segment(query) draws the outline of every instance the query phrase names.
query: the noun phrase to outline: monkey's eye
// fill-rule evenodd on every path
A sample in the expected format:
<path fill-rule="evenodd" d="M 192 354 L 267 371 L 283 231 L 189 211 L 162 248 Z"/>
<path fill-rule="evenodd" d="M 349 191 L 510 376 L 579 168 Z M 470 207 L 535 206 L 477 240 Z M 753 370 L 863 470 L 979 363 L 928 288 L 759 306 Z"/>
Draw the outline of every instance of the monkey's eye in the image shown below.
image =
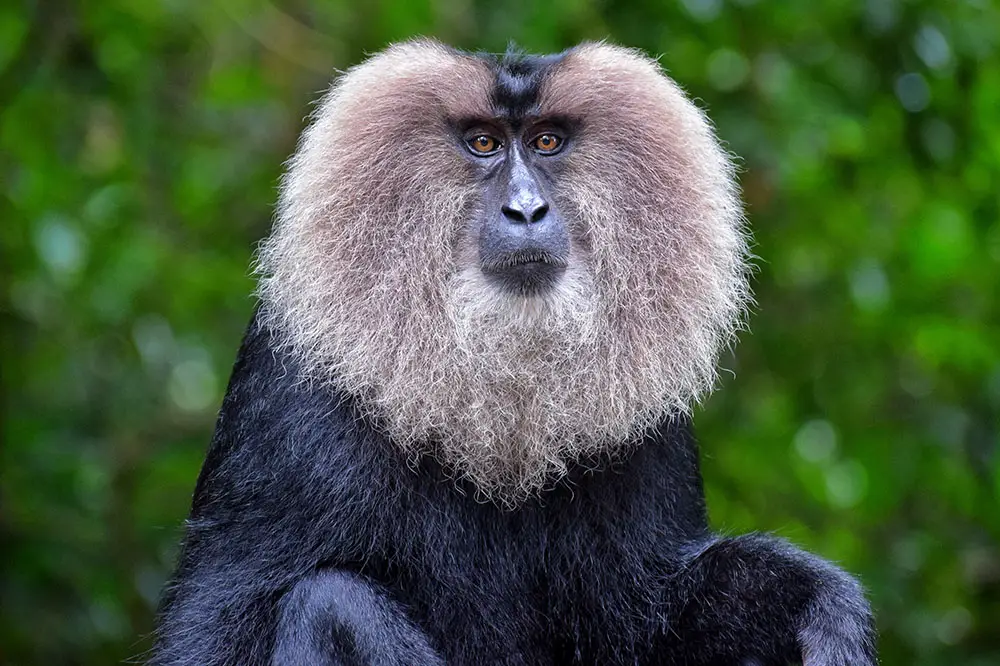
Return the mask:
<path fill-rule="evenodd" d="M 466 142 L 469 148 L 475 155 L 486 156 L 496 153 L 499 149 L 501 144 L 498 140 L 488 135 L 477 135 Z"/>
<path fill-rule="evenodd" d="M 541 154 L 553 154 L 557 152 L 562 148 L 563 142 L 562 138 L 554 134 L 547 133 L 538 136 L 533 140 L 532 145 L 535 151 Z"/>

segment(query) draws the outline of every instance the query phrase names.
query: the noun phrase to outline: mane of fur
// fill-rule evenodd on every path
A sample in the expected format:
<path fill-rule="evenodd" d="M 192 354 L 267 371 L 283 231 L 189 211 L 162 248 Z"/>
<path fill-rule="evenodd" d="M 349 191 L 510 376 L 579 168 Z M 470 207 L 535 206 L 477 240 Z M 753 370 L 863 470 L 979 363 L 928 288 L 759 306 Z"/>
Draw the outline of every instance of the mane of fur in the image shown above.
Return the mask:
<path fill-rule="evenodd" d="M 428 40 L 395 46 L 343 75 L 320 104 L 284 179 L 275 228 L 259 254 L 260 294 L 270 324 L 302 360 L 307 380 L 348 392 L 397 444 L 414 456 L 430 454 L 473 481 L 486 497 L 515 503 L 559 476 L 570 462 L 591 454 L 622 451 L 654 422 L 689 409 L 713 388 L 718 354 L 738 329 L 749 294 L 742 211 L 731 165 L 704 116 L 654 62 L 636 52 L 603 44 L 587 44 L 570 51 L 546 78 L 540 99 L 542 113 L 580 118 L 565 174 L 552 197 L 574 236 L 570 270 L 555 292 L 527 299 L 500 292 L 482 278 L 475 249 L 477 191 L 446 124 L 448 118 L 493 115 L 488 102 L 492 78 L 486 63 Z"/>

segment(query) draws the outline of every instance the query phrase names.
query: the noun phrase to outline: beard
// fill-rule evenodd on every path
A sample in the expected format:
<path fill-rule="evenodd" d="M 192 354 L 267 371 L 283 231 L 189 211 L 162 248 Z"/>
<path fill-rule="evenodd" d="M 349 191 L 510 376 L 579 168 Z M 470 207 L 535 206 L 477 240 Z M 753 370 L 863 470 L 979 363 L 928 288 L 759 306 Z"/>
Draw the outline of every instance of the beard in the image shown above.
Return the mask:
<path fill-rule="evenodd" d="M 610 191 L 595 184 L 583 195 L 559 203 L 573 223 L 573 241 L 567 271 L 550 291 L 532 296 L 509 293 L 483 275 L 475 248 L 475 233 L 464 221 L 476 218 L 471 193 L 460 199 L 444 189 L 436 196 L 423 192 L 415 203 L 389 218 L 362 212 L 343 225 L 330 216 L 331 205 L 313 209 L 297 203 L 287 205 L 272 237 L 262 246 L 258 264 L 263 315 L 279 343 L 298 358 L 305 379 L 324 389 L 351 395 L 365 417 L 413 460 L 430 455 L 455 476 L 469 479 L 483 498 L 512 507 L 559 479 L 573 462 L 596 456 L 612 457 L 630 449 L 652 425 L 690 408 L 713 388 L 719 351 L 733 337 L 748 296 L 744 240 L 736 227 L 675 223 L 657 216 L 664 208 L 648 206 L 649 215 L 621 214 Z"/>

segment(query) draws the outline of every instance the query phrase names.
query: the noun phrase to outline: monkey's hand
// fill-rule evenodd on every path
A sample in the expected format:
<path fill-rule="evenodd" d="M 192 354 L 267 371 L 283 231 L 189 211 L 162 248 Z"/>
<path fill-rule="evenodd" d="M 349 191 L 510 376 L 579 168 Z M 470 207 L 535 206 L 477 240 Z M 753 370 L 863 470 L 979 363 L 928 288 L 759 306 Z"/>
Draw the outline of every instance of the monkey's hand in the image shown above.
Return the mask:
<path fill-rule="evenodd" d="M 779 539 L 754 534 L 735 538 L 714 540 L 697 550 L 674 582 L 681 605 L 666 633 L 671 650 L 688 655 L 688 664 L 741 664 L 782 665 L 801 662 L 804 666 L 873 666 L 877 662 L 874 643 L 875 635 L 871 612 L 860 585 L 853 578 L 825 560 L 799 550 Z"/>
<path fill-rule="evenodd" d="M 373 585 L 355 574 L 327 569 L 301 581 L 282 599 L 272 666 L 333 666 L 350 665 L 406 666 L 417 664 L 429 666 L 443 666 L 444 662 L 431 647 L 425 634 L 406 617 L 405 610 Z"/>

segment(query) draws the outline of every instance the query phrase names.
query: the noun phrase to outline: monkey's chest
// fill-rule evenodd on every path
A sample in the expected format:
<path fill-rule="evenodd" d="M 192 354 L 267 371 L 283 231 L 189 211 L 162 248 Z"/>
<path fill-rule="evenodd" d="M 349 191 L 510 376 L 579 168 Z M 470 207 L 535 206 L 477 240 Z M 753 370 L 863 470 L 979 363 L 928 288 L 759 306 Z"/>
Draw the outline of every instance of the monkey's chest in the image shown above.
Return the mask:
<path fill-rule="evenodd" d="M 453 540 L 442 534 L 437 548 L 428 547 L 421 557 L 401 567 L 384 583 L 397 594 L 451 664 L 495 663 L 533 665 L 647 663 L 650 638 L 655 632 L 662 591 L 657 588 L 662 566 L 636 566 L 660 560 L 649 543 L 649 553 L 625 552 L 610 537 L 589 531 L 571 534 L 520 525 L 517 529 L 464 531 L 465 539 Z"/>

